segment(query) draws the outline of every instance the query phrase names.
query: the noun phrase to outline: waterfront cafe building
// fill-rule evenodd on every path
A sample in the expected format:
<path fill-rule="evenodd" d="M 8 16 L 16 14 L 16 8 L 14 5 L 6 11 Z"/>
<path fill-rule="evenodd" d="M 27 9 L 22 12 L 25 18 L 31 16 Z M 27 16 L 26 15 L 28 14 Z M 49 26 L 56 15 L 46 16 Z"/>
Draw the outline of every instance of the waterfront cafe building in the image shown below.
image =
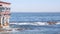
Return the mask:
<path fill-rule="evenodd" d="M 7 2 L 0 1 L 0 28 L 5 28 L 9 27 L 9 23 L 10 13 L 10 4 L 11 3 Z"/>

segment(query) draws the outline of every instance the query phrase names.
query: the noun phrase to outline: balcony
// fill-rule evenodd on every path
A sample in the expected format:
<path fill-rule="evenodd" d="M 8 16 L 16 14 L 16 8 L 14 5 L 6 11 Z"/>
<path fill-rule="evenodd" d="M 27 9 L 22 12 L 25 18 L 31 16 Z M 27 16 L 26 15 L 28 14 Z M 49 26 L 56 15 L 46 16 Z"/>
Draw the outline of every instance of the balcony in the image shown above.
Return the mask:
<path fill-rule="evenodd" d="M 0 6 L 0 12 L 9 11 L 10 11 L 10 8 Z"/>
<path fill-rule="evenodd" d="M 6 11 L 4 12 L 0 12 L 0 15 L 10 15 L 10 11 Z"/>

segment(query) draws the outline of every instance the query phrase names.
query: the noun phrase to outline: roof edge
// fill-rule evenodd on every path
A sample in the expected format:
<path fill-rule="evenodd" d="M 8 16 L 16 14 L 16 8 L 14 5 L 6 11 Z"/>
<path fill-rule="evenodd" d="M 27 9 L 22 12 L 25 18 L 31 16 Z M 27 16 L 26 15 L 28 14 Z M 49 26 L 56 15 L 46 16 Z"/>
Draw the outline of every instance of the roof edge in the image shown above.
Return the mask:
<path fill-rule="evenodd" d="M 0 1 L 0 3 L 9 4 L 10 4 L 12 3 Z"/>

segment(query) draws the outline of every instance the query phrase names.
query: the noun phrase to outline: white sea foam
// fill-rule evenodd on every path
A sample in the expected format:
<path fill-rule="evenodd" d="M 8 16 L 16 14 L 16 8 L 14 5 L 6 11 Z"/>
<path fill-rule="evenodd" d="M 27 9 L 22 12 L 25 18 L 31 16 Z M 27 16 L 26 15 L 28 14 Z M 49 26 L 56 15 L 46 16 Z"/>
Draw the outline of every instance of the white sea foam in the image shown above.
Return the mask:
<path fill-rule="evenodd" d="M 22 25 L 36 25 L 38 24 L 30 23 L 9 23 L 11 24 Z"/>
<path fill-rule="evenodd" d="M 46 22 L 40 22 L 30 23 L 24 22 L 26 23 L 9 23 L 11 24 L 22 25 L 50 25 Z M 60 22 L 55 23 L 58 24 L 60 24 Z"/>
<path fill-rule="evenodd" d="M 22 25 L 47 25 L 47 23 L 41 22 L 36 22 L 34 23 L 9 23 L 11 24 Z"/>
<path fill-rule="evenodd" d="M 55 24 L 60 24 L 60 22 L 59 22 Z"/>
<path fill-rule="evenodd" d="M 37 25 L 49 25 L 45 22 L 36 22 Z"/>

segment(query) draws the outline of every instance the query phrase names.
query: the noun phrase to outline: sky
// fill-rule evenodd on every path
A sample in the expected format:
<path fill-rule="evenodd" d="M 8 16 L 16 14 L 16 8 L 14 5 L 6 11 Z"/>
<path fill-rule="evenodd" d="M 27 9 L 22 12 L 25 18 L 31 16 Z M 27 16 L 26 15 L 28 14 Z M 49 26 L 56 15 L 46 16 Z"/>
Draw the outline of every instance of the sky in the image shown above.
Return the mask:
<path fill-rule="evenodd" d="M 12 3 L 11 4 L 11 12 L 60 12 L 60 0 L 1 0 L 3 1 Z"/>

